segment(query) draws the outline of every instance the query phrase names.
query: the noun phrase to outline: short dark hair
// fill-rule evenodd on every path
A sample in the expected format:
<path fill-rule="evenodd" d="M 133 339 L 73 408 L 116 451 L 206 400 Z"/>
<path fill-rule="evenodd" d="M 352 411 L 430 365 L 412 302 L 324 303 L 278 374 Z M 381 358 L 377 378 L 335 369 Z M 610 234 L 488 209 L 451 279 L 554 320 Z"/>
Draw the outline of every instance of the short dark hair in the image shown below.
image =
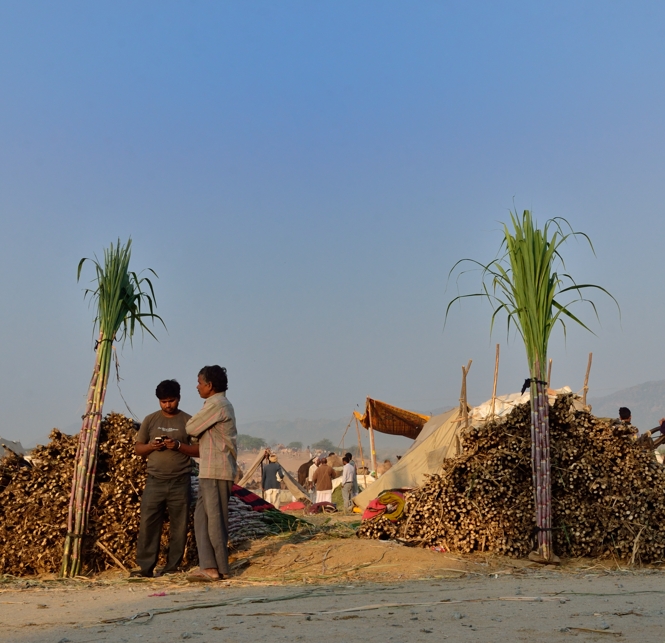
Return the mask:
<path fill-rule="evenodd" d="M 345 455 L 348 459 L 350 462 L 353 458 L 353 456 L 351 452 L 347 452 Z"/>
<path fill-rule="evenodd" d="M 626 407 L 620 407 L 619 410 L 619 415 L 620 419 L 625 420 L 630 419 L 632 415 L 630 409 Z"/>
<path fill-rule="evenodd" d="M 171 398 L 180 398 L 181 394 L 181 388 L 179 383 L 174 379 L 161 381 L 156 388 L 155 395 L 156 393 L 157 398 L 161 400 Z"/>
<path fill-rule="evenodd" d="M 350 461 L 350 460 L 348 456 L 349 455 L 345 455 L 342 459 L 343 462 L 345 463 L 349 463 Z"/>
<path fill-rule="evenodd" d="M 199 371 L 199 375 L 203 377 L 204 381 L 212 385 L 213 389 L 216 393 L 225 392 L 228 388 L 228 381 L 226 368 L 216 365 L 211 366 L 205 366 Z"/>

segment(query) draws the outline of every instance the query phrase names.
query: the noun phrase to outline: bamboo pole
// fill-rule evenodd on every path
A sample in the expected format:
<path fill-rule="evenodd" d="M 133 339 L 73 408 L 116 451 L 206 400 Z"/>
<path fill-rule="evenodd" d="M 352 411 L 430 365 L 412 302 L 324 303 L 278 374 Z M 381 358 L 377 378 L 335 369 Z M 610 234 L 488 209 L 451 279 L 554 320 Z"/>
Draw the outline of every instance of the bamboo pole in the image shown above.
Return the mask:
<path fill-rule="evenodd" d="M 361 466 L 365 469 L 365 464 L 362 446 L 361 438 L 361 434 L 359 428 L 359 423 L 357 418 L 354 414 L 354 417 L 356 424 L 357 433 L 359 449 L 361 462 Z"/>
<path fill-rule="evenodd" d="M 346 427 L 340 442 L 337 447 L 340 448 L 340 446 L 343 453 L 344 451 L 344 443 L 345 437 L 352 423 L 355 416 L 352 413 L 352 416 L 349 422 Z"/>
<path fill-rule="evenodd" d="M 583 391 L 583 405 L 587 407 L 587 395 L 589 387 L 588 388 L 588 383 L 592 361 L 592 354 L 590 351 L 588 359 L 588 363 L 585 377 Z"/>
<path fill-rule="evenodd" d="M 369 402 L 367 406 L 369 415 L 369 429 L 368 427 L 370 446 L 370 464 L 372 471 L 376 474 L 377 470 L 376 453 L 375 448 L 374 433 L 372 424 L 373 420 L 372 416 L 371 403 Z"/>
<path fill-rule="evenodd" d="M 498 378 L 499 366 L 500 346 L 497 342 L 496 348 L 495 365 L 494 374 L 493 389 L 492 398 L 491 413 L 491 417 L 494 418 L 495 412 L 495 407 L 496 395 Z"/>

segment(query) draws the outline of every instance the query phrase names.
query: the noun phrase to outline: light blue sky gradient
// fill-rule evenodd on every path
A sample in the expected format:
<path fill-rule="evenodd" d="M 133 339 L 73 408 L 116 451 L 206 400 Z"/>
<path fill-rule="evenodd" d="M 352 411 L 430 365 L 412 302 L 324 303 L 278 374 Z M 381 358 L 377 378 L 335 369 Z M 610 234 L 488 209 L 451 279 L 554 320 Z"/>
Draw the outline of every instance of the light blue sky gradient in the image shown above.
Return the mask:
<path fill-rule="evenodd" d="M 0 344 L 1 436 L 33 443 L 55 426 L 76 431 L 93 365 L 92 317 L 75 278 L 78 259 L 100 253 L 115 238 L 134 238 L 133 268 L 155 268 L 158 309 L 169 329 L 120 351 L 123 395 L 140 418 L 155 409 L 154 387 L 161 379 L 175 377 L 183 384 L 183 407 L 191 413 L 201 405 L 193 385 L 202 365 L 220 363 L 229 369 L 230 391 L 239 422 L 289 417 L 338 418 L 363 405 L 366 394 L 422 412 L 457 403 L 462 363 L 473 357 L 469 386 L 472 403 L 490 397 L 495 343 L 503 343 L 499 393 L 516 391 L 527 373 L 523 348 L 514 339 L 506 346 L 504 326 L 489 338 L 489 307 L 474 302 L 455 309 L 443 331 L 445 305 L 456 292 L 446 275 L 459 258 L 492 259 L 501 240 L 500 225 L 512 207 L 533 209 L 539 221 L 560 215 L 591 236 L 598 256 L 574 241 L 566 249 L 569 270 L 579 280 L 605 285 L 621 302 L 622 321 L 609 301 L 598 299 L 602 325 L 583 310 L 598 336 L 571 328 L 566 346 L 559 333 L 551 346 L 554 385 L 581 388 L 588 352 L 595 353 L 590 387 L 595 396 L 663 376 L 663 272 L 665 136 L 665 7 L 662 3 L 580 2 L 334 2 L 1 2 L 0 6 L 0 294 L 2 305 Z M 109 389 L 106 409 L 124 410 L 114 382 Z"/>

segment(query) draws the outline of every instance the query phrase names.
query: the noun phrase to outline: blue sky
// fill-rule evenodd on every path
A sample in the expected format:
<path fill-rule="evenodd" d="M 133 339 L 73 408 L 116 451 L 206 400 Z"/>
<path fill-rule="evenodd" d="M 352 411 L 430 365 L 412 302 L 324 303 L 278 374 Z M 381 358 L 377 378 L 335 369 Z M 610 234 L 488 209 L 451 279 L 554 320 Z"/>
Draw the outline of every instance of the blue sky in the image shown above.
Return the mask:
<path fill-rule="evenodd" d="M 158 309 L 169 329 L 119 350 L 122 392 L 138 417 L 155 410 L 154 387 L 161 379 L 175 377 L 183 383 L 183 408 L 191 412 L 201 405 L 194 388 L 197 369 L 212 362 L 227 366 L 238 423 L 287 417 L 338 418 L 350 413 L 368 395 L 423 412 L 457 402 L 462 364 L 474 360 L 468 384 L 472 403 L 490 397 L 495 343 L 503 344 L 499 393 L 516 391 L 527 372 L 523 348 L 514 339 L 507 345 L 503 326 L 489 337 L 489 307 L 476 302 L 454 309 L 444 331 L 445 306 L 456 291 L 446 278 L 458 258 L 492 259 L 510 208 L 532 208 L 539 221 L 561 215 L 593 239 L 597 256 L 577 242 L 566 247 L 568 267 L 578 280 L 606 286 L 621 303 L 621 320 L 610 302 L 598 298 L 601 324 L 584 311 L 597 336 L 571 328 L 565 345 L 559 333 L 551 345 L 554 385 L 581 389 L 588 352 L 594 351 L 591 392 L 600 395 L 662 376 L 664 315 L 662 262 L 665 125 L 665 7 L 660 3 L 398 2 L 5 2 L 0 5 L 0 289 L 3 331 L 0 335 L 1 436 L 30 443 L 44 438 L 52 426 L 76 430 L 93 364 L 92 317 L 75 274 L 79 258 L 101 253 L 115 238 L 134 239 L 133 267 L 155 269 Z M 113 382 L 106 409 L 125 409 Z"/>

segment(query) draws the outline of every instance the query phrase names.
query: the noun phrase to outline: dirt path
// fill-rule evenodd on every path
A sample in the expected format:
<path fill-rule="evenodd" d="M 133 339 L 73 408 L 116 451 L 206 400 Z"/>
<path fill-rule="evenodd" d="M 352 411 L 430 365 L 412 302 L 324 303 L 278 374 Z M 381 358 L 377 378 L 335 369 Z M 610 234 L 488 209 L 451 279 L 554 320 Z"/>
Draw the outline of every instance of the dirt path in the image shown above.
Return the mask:
<path fill-rule="evenodd" d="M 236 562 L 245 564 L 230 581 L 200 586 L 187 583 L 183 576 L 133 581 L 115 573 L 90 581 L 63 581 L 44 579 L 8 581 L 0 586 L 0 640 L 15 643 L 167 642 L 189 640 L 199 643 L 251 643 L 269 636 L 271 641 L 310 641 L 324 636 L 328 640 L 409 643 L 416 641 L 525 641 L 614 640 L 662 643 L 665 638 L 665 573 L 658 570 L 616 571 L 594 561 L 574 561 L 560 568 L 535 567 L 526 561 L 484 557 L 460 557 L 380 543 L 350 540 L 301 543 L 295 548 L 288 543 L 270 553 L 265 546 L 243 552 Z M 353 558 L 358 561 L 368 554 L 380 561 L 344 574 L 338 570 Z"/>
<path fill-rule="evenodd" d="M 50 576 L 30 579 L 0 578 L 0 641 L 11 643 L 168 642 L 190 640 L 199 643 L 255 643 L 268 636 L 271 643 L 315 640 L 323 635 L 327 640 L 393 643 L 432 642 L 443 638 L 453 641 L 567 641 L 576 636 L 583 640 L 618 640 L 662 643 L 665 638 L 665 569 L 624 569 L 615 562 L 580 559 L 566 561 L 559 568 L 485 554 L 463 556 L 403 546 L 398 543 L 356 539 L 353 531 L 357 516 L 312 516 L 313 526 L 304 525 L 297 531 L 252 542 L 232 555 L 233 574 L 229 580 L 207 585 L 189 584 L 183 574 L 157 579 L 128 579 L 126 572 L 112 571 L 92 579 L 60 580 Z"/>

